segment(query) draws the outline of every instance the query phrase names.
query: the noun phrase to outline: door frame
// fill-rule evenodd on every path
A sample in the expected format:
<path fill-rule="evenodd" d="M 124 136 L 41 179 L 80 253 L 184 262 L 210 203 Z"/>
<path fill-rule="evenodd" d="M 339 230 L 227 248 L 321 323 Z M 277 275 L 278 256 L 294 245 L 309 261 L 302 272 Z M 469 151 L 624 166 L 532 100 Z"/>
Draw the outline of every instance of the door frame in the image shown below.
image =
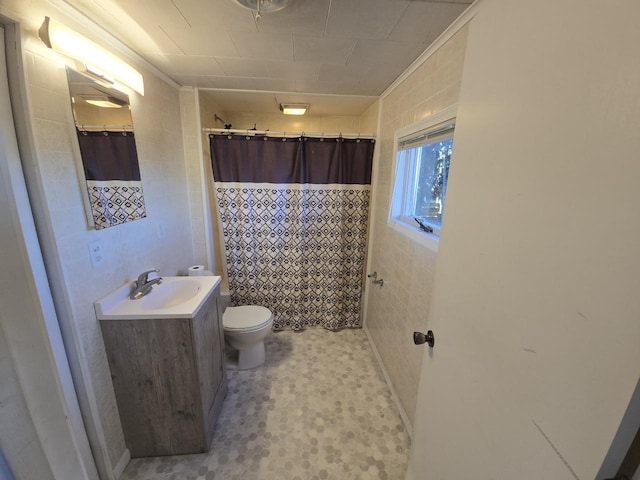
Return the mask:
<path fill-rule="evenodd" d="M 97 473 L 80 410 L 47 274 L 23 169 L 24 153 L 18 146 L 18 131 L 26 129 L 22 98 L 25 86 L 20 84 L 21 59 L 20 24 L 0 14 L 2 33 L 0 66 L 7 74 L 8 95 L 3 93 L 4 98 L 0 125 L 5 135 L 2 170 L 7 203 L 3 206 L 13 219 L 9 228 L 14 232 L 8 234 L 7 255 L 14 255 L 15 267 L 2 269 L 3 283 L 12 287 L 9 295 L 17 292 L 8 311 L 10 318 L 3 317 L 2 326 L 27 407 L 54 478 L 98 479 Z"/>

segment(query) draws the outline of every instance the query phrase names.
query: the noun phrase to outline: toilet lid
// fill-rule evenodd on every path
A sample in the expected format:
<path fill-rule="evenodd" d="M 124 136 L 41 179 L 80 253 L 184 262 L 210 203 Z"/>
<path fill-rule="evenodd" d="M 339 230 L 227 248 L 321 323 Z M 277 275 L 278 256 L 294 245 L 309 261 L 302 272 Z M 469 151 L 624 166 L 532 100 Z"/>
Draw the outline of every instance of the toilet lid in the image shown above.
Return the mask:
<path fill-rule="evenodd" d="M 223 325 L 226 330 L 251 330 L 259 328 L 272 321 L 272 315 L 270 310 L 261 306 L 251 306 L 227 307 L 223 315 Z"/>

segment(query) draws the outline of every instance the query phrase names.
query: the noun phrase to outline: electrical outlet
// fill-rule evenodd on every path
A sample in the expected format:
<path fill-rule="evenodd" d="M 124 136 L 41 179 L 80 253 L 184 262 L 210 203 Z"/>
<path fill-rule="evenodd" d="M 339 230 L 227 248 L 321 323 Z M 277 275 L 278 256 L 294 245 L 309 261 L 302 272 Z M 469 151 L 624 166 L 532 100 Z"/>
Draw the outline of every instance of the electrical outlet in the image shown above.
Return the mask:
<path fill-rule="evenodd" d="M 94 267 L 96 267 L 102 264 L 104 260 L 101 242 L 99 241 L 95 241 L 88 244 L 89 247 L 91 262 Z"/>

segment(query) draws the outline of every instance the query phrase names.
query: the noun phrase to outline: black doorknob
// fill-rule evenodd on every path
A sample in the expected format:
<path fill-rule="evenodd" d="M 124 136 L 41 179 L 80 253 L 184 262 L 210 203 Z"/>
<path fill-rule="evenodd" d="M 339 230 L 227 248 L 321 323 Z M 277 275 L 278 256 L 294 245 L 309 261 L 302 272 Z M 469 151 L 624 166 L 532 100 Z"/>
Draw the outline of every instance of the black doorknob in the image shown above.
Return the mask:
<path fill-rule="evenodd" d="M 433 332 L 429 329 L 426 334 L 419 332 L 413 332 L 413 338 L 415 345 L 420 345 L 426 343 L 432 348 L 434 345 L 435 341 Z"/>

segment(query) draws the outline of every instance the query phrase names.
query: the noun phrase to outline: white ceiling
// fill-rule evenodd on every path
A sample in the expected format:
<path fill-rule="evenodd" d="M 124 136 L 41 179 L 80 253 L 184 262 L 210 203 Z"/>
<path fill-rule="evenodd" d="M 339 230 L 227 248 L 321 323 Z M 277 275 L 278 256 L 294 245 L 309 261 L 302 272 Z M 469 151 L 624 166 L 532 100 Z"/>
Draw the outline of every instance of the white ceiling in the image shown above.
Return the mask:
<path fill-rule="evenodd" d="M 102 26 L 178 83 L 203 88 L 276 92 L 291 92 L 291 96 L 315 106 L 327 98 L 315 95 L 311 101 L 301 94 L 341 95 L 341 99 L 351 106 L 348 97 L 368 96 L 368 105 L 390 85 L 441 32 L 467 8 L 472 0 L 295 0 L 282 11 L 264 14 L 257 20 L 255 14 L 232 0 L 64 0 Z M 240 111 L 238 105 L 248 103 L 248 96 L 233 93 L 227 97 L 237 100 L 228 111 Z M 274 93 L 265 98 L 255 95 L 250 96 L 257 102 L 273 104 Z M 287 95 L 281 93 L 276 96 L 279 101 Z"/>

